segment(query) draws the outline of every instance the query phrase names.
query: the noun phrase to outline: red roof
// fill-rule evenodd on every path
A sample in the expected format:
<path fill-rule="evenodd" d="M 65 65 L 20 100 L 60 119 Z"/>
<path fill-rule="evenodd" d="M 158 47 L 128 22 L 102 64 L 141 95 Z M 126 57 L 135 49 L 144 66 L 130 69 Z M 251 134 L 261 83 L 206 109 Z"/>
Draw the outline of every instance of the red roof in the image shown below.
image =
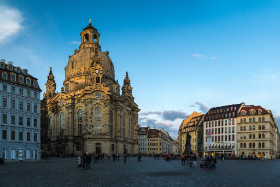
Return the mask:
<path fill-rule="evenodd" d="M 260 110 L 262 111 L 261 114 L 268 114 L 269 112 L 267 110 L 260 106 L 248 105 L 244 105 L 239 112 L 238 115 L 242 115 L 241 114 L 242 111 L 246 111 L 246 115 L 249 115 L 250 114 L 250 110 L 254 109 L 256 113 L 254 114 L 258 114 L 259 109 Z"/>

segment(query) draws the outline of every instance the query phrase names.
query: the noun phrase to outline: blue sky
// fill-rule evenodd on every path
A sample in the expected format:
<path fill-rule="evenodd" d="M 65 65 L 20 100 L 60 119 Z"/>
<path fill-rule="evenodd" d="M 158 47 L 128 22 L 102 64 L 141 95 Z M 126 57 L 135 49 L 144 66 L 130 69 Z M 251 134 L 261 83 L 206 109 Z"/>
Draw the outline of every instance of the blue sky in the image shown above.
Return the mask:
<path fill-rule="evenodd" d="M 29 69 L 29 73 L 38 78 L 41 88 L 45 92 L 45 84 L 50 65 L 52 66 L 59 92 L 64 78 L 64 68 L 67 64 L 68 58 L 78 46 L 80 41 L 80 33 L 91 18 L 93 26 L 97 28 L 101 35 L 100 42 L 103 51 L 108 50 L 115 67 L 117 80 L 122 83 L 127 70 L 131 79 L 135 100 L 141 109 L 140 124 L 158 128 L 166 128 L 172 136 L 176 137 L 178 127 L 183 119 L 194 110 L 205 112 L 210 107 L 244 102 L 248 104 L 260 105 L 273 111 L 276 118 L 280 116 L 279 98 L 280 92 L 280 66 L 279 62 L 280 28 L 280 1 L 237 0 L 217 1 L 136 1 L 35 1 L 31 0 L 21 1 L 12 0 L 6 1 L 0 1 L 0 59 L 14 62 L 14 65 Z"/>

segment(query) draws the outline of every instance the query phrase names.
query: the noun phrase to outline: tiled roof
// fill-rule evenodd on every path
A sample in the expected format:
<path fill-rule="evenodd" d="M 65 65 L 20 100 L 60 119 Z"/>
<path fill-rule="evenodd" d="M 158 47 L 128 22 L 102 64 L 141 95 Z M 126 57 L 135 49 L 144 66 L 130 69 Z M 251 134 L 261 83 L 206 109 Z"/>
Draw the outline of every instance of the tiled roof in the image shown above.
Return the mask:
<path fill-rule="evenodd" d="M 248 105 L 244 105 L 246 106 L 243 106 L 238 114 L 239 115 L 241 115 L 241 111 L 246 111 L 246 115 L 250 115 L 250 110 L 254 109 L 256 113 L 253 115 L 257 115 L 259 110 L 261 110 L 261 114 L 268 114 L 269 112 L 264 108 L 260 106 Z"/>
<path fill-rule="evenodd" d="M 207 121 L 222 119 L 237 117 L 237 115 L 243 103 L 239 104 L 227 105 L 226 106 L 214 107 L 209 110 L 206 114 L 204 120 Z"/>

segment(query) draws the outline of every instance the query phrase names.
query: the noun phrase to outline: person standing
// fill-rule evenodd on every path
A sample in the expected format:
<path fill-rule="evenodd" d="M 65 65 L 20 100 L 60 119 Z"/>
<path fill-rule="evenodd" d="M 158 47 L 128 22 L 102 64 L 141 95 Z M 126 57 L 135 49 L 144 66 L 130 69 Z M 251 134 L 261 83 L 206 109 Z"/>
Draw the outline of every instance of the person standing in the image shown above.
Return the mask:
<path fill-rule="evenodd" d="M 197 159 L 196 155 L 194 155 L 193 160 L 193 167 L 196 168 L 196 163 Z"/>
<path fill-rule="evenodd" d="M 85 157 L 86 165 L 86 170 L 89 169 L 90 170 L 91 157 L 87 151 L 86 154 L 86 159 Z"/>
<path fill-rule="evenodd" d="M 124 155 L 124 163 L 126 163 L 127 154 L 125 152 Z"/>
<path fill-rule="evenodd" d="M 141 162 L 141 154 L 138 154 L 138 162 Z"/>
<path fill-rule="evenodd" d="M 182 158 L 182 165 L 185 165 L 185 155 L 183 153 Z"/>

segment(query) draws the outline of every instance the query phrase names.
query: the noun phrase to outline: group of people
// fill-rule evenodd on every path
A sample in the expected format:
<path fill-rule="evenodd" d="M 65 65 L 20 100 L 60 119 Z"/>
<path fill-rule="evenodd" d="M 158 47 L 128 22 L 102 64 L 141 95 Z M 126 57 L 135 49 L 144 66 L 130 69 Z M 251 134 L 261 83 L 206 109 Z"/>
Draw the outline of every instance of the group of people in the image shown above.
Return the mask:
<path fill-rule="evenodd" d="M 91 155 L 87 152 L 81 156 L 78 157 L 78 165 L 79 169 L 81 167 L 85 170 L 90 170 L 90 166 L 92 159 Z"/>
<path fill-rule="evenodd" d="M 216 169 L 217 158 L 214 156 L 214 157 L 210 155 L 209 155 L 207 156 L 206 156 L 204 161 L 200 164 L 200 167 L 204 169 Z"/>
<path fill-rule="evenodd" d="M 182 159 L 182 165 L 185 165 L 187 159 L 187 165 L 191 166 L 189 167 L 194 167 L 195 169 L 196 165 L 197 157 L 195 154 L 188 155 L 184 155 L 183 153 L 182 157 L 181 161 Z"/>

